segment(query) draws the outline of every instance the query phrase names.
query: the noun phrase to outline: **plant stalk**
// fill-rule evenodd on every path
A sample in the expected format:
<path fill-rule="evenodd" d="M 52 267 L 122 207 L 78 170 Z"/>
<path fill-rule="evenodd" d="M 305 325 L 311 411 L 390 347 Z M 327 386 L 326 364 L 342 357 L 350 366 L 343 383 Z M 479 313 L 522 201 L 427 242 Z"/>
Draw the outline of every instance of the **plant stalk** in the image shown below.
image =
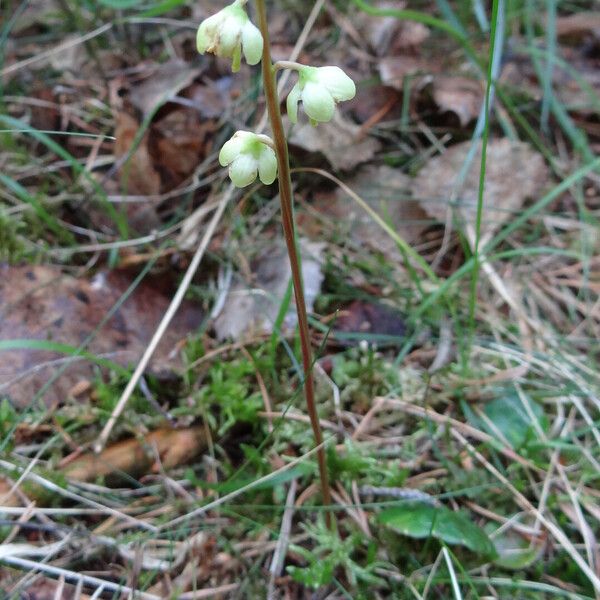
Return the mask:
<path fill-rule="evenodd" d="M 312 356 L 306 307 L 303 289 L 300 263 L 296 244 L 293 214 L 293 199 L 288 148 L 280 112 L 280 107 L 271 55 L 265 0 L 256 0 L 260 29 L 264 42 L 262 60 L 262 74 L 268 113 L 273 136 L 278 164 L 278 177 L 284 235 L 290 262 L 299 328 L 304 374 L 304 388 L 307 408 L 317 447 L 317 456 L 321 483 L 323 504 L 326 508 L 331 505 L 331 494 L 329 485 L 325 451 L 322 445 L 323 438 L 315 403 L 312 370 Z M 326 510 L 325 516 L 328 527 L 333 528 L 333 519 L 330 511 Z"/>

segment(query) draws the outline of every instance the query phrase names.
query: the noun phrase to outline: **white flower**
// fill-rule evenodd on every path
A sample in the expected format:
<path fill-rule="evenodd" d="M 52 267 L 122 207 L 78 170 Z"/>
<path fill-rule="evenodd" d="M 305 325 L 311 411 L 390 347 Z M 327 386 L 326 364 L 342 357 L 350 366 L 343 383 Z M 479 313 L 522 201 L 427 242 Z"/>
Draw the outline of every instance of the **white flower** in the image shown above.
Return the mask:
<path fill-rule="evenodd" d="M 350 77 L 340 68 L 336 66 L 314 67 L 304 66 L 298 69 L 299 79 L 287 97 L 287 111 L 291 121 L 297 124 L 298 103 L 301 99 L 305 111 L 313 123 L 330 121 L 334 113 L 336 102 L 352 99 L 356 93 L 356 86 Z"/>
<path fill-rule="evenodd" d="M 263 38 L 258 28 L 251 23 L 243 6 L 246 0 L 235 0 L 231 5 L 227 6 L 217 13 L 202 22 L 197 33 L 197 51 L 202 54 L 206 52 L 213 53 L 218 56 L 232 59 L 232 71 L 236 72 L 240 70 L 242 50 L 248 64 L 255 65 L 260 62 L 263 48 Z"/>
<path fill-rule="evenodd" d="M 222 166 L 229 166 L 229 176 L 236 187 L 246 187 L 255 181 L 257 174 L 262 182 L 267 185 L 272 184 L 277 175 L 277 158 L 272 147 L 273 143 L 269 137 L 245 131 L 237 131 L 231 139 L 224 144 L 219 155 L 219 161 Z"/>

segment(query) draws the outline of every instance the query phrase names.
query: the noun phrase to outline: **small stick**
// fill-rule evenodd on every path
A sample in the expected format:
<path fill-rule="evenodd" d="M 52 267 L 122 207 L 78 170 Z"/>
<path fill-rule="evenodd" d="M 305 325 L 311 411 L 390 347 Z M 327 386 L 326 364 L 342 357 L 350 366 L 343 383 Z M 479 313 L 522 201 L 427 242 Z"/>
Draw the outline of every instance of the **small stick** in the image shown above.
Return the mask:
<path fill-rule="evenodd" d="M 180 305 L 196 271 L 203 257 L 205 251 L 233 192 L 233 186 L 230 186 L 223 196 L 191 261 L 179 287 L 140 361 L 94 446 L 95 453 L 101 452 L 105 445 L 115 424 L 125 407 L 138 382 L 143 374 L 154 352 Z"/>

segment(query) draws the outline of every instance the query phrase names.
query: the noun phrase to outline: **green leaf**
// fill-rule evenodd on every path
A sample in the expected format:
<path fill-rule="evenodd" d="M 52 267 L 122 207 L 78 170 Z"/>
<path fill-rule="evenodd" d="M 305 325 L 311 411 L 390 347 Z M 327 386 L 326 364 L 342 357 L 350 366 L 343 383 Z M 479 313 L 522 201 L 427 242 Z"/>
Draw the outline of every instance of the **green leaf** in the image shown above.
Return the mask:
<path fill-rule="evenodd" d="M 496 553 L 494 546 L 486 534 L 481 528 L 474 524 L 470 517 L 461 512 L 454 512 L 443 506 L 435 506 L 423 503 L 407 503 L 382 511 L 378 516 L 379 522 L 406 536 L 419 539 L 433 537 L 451 545 L 461 545 L 480 555 L 487 557 L 494 557 Z"/>
<path fill-rule="evenodd" d="M 323 561 L 314 561 L 310 566 L 303 568 L 291 566 L 286 567 L 288 572 L 294 581 L 316 589 L 331 582 L 333 578 L 333 564 L 329 561 L 325 560 Z"/>
<path fill-rule="evenodd" d="M 141 17 L 147 18 L 159 16 L 168 12 L 184 4 L 185 4 L 185 0 L 163 0 L 163 1 L 150 8 L 139 15 Z"/>
<path fill-rule="evenodd" d="M 482 425 L 494 437 L 494 429 L 498 430 L 514 449 L 518 450 L 525 444 L 531 434 L 535 432 L 535 424 L 530 417 L 518 395 L 511 394 L 497 398 L 485 405 L 484 413 L 493 424 L 493 429 L 483 421 Z M 531 411 L 538 424 L 543 430 L 547 429 L 547 422 L 542 409 L 536 402 L 529 400 Z"/>
<path fill-rule="evenodd" d="M 494 562 L 498 566 L 509 569 L 520 570 L 531 566 L 535 561 L 539 559 L 544 550 L 544 544 L 540 543 L 536 544 L 533 540 L 529 540 L 524 537 L 513 530 L 506 530 L 497 535 L 493 535 L 496 531 L 496 526 L 490 522 L 484 529 L 490 535 L 496 550 L 497 556 Z"/>
<path fill-rule="evenodd" d="M 140 5 L 145 0 L 99 0 L 100 3 L 111 8 L 119 10 L 124 9 L 131 8 Z"/>

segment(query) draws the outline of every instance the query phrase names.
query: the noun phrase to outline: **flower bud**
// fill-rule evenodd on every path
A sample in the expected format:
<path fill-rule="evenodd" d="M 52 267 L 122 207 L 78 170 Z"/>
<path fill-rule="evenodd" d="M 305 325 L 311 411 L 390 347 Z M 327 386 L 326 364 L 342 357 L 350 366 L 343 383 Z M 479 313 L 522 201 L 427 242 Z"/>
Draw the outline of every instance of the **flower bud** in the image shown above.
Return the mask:
<path fill-rule="evenodd" d="M 263 47 L 263 38 L 258 28 L 252 24 L 243 6 L 246 2 L 242 0 L 235 0 L 231 5 L 227 6 L 217 13 L 202 22 L 197 33 L 197 48 L 199 53 L 209 52 L 221 57 L 232 59 L 232 71 L 236 72 L 240 70 L 242 51 L 249 66 L 260 63 Z"/>
<path fill-rule="evenodd" d="M 262 183 L 268 185 L 274 182 L 277 175 L 277 161 L 275 153 L 272 147 L 273 143 L 271 139 L 266 136 L 244 131 L 237 131 L 231 139 L 224 144 L 219 155 L 219 161 L 222 166 L 228 166 L 230 179 L 236 187 L 246 187 L 255 181 L 257 173 Z"/>
<path fill-rule="evenodd" d="M 298 104 L 302 100 L 304 110 L 313 124 L 330 121 L 332 119 L 337 102 L 352 99 L 356 93 L 356 86 L 350 77 L 340 68 L 336 66 L 314 67 L 304 66 L 298 69 L 299 79 L 287 97 L 287 111 L 291 121 L 297 124 Z"/>

